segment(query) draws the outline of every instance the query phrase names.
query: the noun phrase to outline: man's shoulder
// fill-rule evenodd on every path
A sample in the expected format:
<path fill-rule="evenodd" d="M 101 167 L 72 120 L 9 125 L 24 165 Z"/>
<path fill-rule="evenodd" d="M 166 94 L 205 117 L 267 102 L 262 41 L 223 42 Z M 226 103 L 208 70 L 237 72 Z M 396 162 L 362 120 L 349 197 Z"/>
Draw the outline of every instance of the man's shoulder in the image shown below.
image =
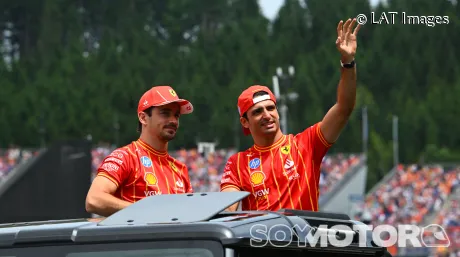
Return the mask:
<path fill-rule="evenodd" d="M 241 151 L 236 152 L 230 156 L 228 160 L 236 163 L 237 161 L 242 159 L 242 157 L 244 161 L 245 160 L 252 157 L 253 156 L 255 156 L 255 151 L 253 150 L 253 146 L 251 146 L 251 147 Z"/>
<path fill-rule="evenodd" d="M 119 147 L 114 149 L 109 155 L 110 156 L 121 158 L 126 158 L 132 156 L 132 153 L 136 151 L 135 149 L 136 149 L 132 142 L 131 143 L 124 146 Z"/>
<path fill-rule="evenodd" d="M 249 156 L 254 155 L 253 145 L 252 147 L 251 145 L 251 147 L 244 150 L 240 151 L 237 152 L 232 155 L 233 158 L 238 158 L 238 155 L 240 158 L 244 156 Z"/>
<path fill-rule="evenodd" d="M 172 163 L 173 164 L 178 167 L 184 166 L 182 167 L 187 167 L 187 165 L 186 164 L 175 157 L 169 154 L 168 154 L 167 158 L 168 162 Z"/>
<path fill-rule="evenodd" d="M 129 153 L 129 149 L 125 147 L 127 146 L 123 146 L 114 149 L 103 159 L 98 169 L 98 170 L 107 172 L 114 171 L 116 172 L 122 170 L 126 169 L 129 165 L 129 158 L 131 158 L 131 154 Z"/>

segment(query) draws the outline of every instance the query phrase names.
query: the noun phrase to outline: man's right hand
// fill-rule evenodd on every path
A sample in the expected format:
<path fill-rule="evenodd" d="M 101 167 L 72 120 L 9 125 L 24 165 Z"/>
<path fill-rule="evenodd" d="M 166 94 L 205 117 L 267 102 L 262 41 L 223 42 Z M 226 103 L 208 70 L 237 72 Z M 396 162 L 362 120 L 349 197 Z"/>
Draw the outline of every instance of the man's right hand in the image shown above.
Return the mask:
<path fill-rule="evenodd" d="M 132 203 L 116 198 L 114 195 L 118 187 L 112 181 L 107 178 L 103 176 L 97 176 L 93 181 L 88 193 L 86 200 L 86 211 L 90 213 L 96 214 L 105 217 L 107 217 L 120 210 L 130 205 Z"/>

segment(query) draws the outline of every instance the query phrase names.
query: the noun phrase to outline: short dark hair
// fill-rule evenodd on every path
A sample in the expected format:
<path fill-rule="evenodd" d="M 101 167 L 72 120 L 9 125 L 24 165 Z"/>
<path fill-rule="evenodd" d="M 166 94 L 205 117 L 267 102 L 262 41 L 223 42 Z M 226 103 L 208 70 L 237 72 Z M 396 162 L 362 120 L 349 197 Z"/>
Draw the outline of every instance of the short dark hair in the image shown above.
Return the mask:
<path fill-rule="evenodd" d="M 151 117 L 153 109 L 154 109 L 154 106 L 153 106 L 151 107 L 150 107 L 143 111 L 145 113 L 150 117 Z M 141 133 L 142 131 L 142 124 L 139 120 L 138 123 L 137 132 Z"/>
<path fill-rule="evenodd" d="M 259 96 L 268 95 L 268 93 L 264 91 L 259 91 L 253 94 L 253 98 L 255 98 Z M 247 114 L 247 112 L 246 112 L 241 116 L 244 117 L 246 119 L 248 119 Z"/>

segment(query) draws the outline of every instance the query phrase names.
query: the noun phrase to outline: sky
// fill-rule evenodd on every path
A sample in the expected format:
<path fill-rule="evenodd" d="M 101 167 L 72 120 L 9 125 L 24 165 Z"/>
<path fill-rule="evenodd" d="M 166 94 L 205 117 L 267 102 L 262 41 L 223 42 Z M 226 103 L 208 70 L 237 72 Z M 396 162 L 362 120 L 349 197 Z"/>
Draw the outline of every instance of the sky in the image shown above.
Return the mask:
<path fill-rule="evenodd" d="M 280 7 L 283 5 L 284 1 L 285 0 L 259 0 L 259 3 L 261 7 L 262 11 L 262 12 L 268 19 L 273 20 L 276 16 Z M 381 0 L 370 0 L 371 4 L 374 5 Z"/>

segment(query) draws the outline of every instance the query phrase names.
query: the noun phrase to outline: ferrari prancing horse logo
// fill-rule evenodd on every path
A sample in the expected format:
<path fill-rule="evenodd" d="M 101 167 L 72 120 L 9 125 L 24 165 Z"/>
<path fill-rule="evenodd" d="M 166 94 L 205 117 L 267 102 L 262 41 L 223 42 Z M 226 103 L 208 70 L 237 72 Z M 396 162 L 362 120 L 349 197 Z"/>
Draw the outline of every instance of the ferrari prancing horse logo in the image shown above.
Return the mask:
<path fill-rule="evenodd" d="M 290 145 L 286 145 L 286 146 L 281 147 L 281 152 L 284 154 L 289 154 L 290 150 Z"/>
<path fill-rule="evenodd" d="M 176 96 L 176 92 L 172 89 L 169 90 L 169 91 L 172 96 L 175 97 Z"/>
<path fill-rule="evenodd" d="M 176 172 L 178 172 L 178 170 L 174 163 L 170 162 L 169 163 L 170 167 Z"/>

